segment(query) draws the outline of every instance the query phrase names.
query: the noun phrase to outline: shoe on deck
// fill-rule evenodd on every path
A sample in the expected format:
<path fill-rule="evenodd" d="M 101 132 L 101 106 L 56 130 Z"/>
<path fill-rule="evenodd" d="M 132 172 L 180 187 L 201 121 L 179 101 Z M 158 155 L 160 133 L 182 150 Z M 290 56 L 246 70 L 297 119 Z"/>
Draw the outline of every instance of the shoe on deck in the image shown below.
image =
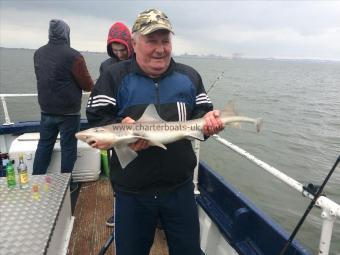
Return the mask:
<path fill-rule="evenodd" d="M 109 227 L 114 227 L 115 225 L 114 216 L 112 216 L 106 221 L 106 225 Z"/>

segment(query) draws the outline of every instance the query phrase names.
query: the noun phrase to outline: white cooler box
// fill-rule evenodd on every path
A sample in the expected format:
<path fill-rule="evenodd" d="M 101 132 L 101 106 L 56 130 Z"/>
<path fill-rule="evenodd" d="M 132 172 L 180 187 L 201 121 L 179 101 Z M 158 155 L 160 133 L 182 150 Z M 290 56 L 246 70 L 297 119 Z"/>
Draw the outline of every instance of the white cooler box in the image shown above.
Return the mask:
<path fill-rule="evenodd" d="M 77 159 L 72 173 L 72 177 L 75 182 L 80 182 L 93 181 L 98 180 L 100 172 L 100 150 L 92 148 L 87 144 L 83 142 L 78 140 Z M 28 167 L 28 171 L 31 175 L 33 168 L 33 164 L 35 153 L 37 146 L 39 138 L 39 133 L 26 133 L 16 138 L 12 143 L 9 150 L 9 154 L 10 158 L 15 160 L 14 168 L 17 169 L 19 154 L 22 153 L 24 154 L 24 159 Z M 50 164 L 47 170 L 47 173 L 60 173 L 61 169 L 61 159 L 60 142 L 59 136 L 55 144 Z"/>

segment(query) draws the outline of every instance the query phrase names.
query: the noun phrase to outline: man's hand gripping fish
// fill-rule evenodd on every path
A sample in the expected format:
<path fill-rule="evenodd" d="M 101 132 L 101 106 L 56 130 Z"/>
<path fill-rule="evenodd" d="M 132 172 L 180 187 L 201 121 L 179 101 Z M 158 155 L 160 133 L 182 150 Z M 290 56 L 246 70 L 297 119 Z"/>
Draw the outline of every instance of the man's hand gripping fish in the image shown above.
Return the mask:
<path fill-rule="evenodd" d="M 187 139 L 191 140 L 196 139 L 203 141 L 204 140 L 203 129 L 205 122 L 204 118 L 195 119 L 187 121 L 165 122 L 158 114 L 154 105 L 149 105 L 139 120 L 132 124 L 121 124 L 123 123 L 112 124 L 101 127 L 92 128 L 76 133 L 76 138 L 85 142 L 90 145 L 95 142 L 100 141 L 104 141 L 111 145 L 106 149 L 114 148 L 121 165 L 123 169 L 138 156 L 137 152 L 131 149 L 128 145 L 135 142 L 139 139 L 143 139 L 149 142 L 149 146 L 157 146 L 167 150 L 165 145 L 182 139 Z M 261 119 L 255 119 L 243 116 L 238 116 L 234 110 L 234 104 L 231 102 L 226 105 L 225 109 L 221 111 L 220 118 L 224 125 L 240 126 L 240 122 L 247 122 L 255 124 L 257 132 L 259 132 L 261 127 L 262 121 Z"/>

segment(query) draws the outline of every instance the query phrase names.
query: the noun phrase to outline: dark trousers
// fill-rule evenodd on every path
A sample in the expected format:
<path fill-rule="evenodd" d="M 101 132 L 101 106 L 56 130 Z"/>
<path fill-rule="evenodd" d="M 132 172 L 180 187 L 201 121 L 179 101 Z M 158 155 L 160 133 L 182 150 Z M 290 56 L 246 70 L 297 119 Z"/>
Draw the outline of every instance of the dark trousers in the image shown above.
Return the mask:
<path fill-rule="evenodd" d="M 189 182 L 169 194 L 161 195 L 139 195 L 123 193 L 116 190 L 115 227 L 116 255 L 148 255 L 154 240 L 155 230 L 159 218 L 166 235 L 170 255 L 197 255 L 201 254 L 200 245 L 198 212 L 193 190 L 193 182 Z"/>
<path fill-rule="evenodd" d="M 53 150 L 59 131 L 60 133 L 61 159 L 61 173 L 67 173 L 72 172 L 75 162 L 77 158 L 77 140 L 75 137 L 75 133 L 79 131 L 80 121 L 80 115 L 52 115 L 43 113 L 41 114 L 40 131 L 40 138 L 35 155 L 33 166 L 33 174 L 45 174 L 50 163 Z"/>

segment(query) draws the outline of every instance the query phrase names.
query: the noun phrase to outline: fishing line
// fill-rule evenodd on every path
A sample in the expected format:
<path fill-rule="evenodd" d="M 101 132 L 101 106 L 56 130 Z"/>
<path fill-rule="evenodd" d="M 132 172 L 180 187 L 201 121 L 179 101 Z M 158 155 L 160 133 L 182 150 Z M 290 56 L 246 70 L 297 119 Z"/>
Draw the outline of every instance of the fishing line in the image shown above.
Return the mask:
<path fill-rule="evenodd" d="M 221 75 L 218 76 L 212 83 L 206 92 L 207 95 L 211 90 L 212 90 L 216 83 L 218 81 L 223 78 L 224 74 L 224 70 L 223 72 L 222 70 Z"/>
<path fill-rule="evenodd" d="M 291 244 L 295 236 L 299 230 L 303 223 L 306 218 L 315 204 L 317 200 L 320 196 L 323 190 L 329 179 L 333 173 L 340 161 L 340 155 L 339 155 L 333 166 L 328 174 L 320 187 L 317 191 L 312 200 L 306 210 L 304 214 L 293 231 L 291 235 L 287 241 L 285 245 L 279 254 L 280 255 L 284 255 L 286 251 Z"/>

